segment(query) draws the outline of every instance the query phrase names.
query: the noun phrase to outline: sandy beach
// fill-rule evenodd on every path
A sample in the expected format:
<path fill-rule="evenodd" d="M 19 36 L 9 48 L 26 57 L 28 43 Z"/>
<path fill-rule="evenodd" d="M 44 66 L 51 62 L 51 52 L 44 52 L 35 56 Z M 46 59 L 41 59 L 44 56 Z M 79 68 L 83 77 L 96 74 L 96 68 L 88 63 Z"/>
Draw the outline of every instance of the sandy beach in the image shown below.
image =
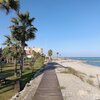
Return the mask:
<path fill-rule="evenodd" d="M 88 75 L 90 75 L 97 76 L 95 75 L 100 74 L 100 67 L 95 66 L 84 63 L 82 62 L 84 61 L 77 60 L 73 60 L 70 59 L 66 60 L 59 60 L 56 62 L 66 67 L 70 67 L 74 68 L 74 69 L 82 72 Z"/>
<path fill-rule="evenodd" d="M 98 83 L 97 75 L 98 74 L 100 74 L 100 67 L 94 66 L 87 64 L 86 64 L 81 61 L 68 59 L 69 60 L 63 60 L 59 59 L 61 60 L 55 61 L 59 64 L 63 66 L 63 67 L 58 67 L 56 70 L 57 75 L 61 89 L 64 99 L 65 100 L 100 100 L 100 91 Z M 67 69 L 68 71 L 71 67 L 71 71 L 72 70 L 74 71 L 67 72 L 66 73 L 66 69 L 67 68 L 69 69 Z M 100 76 L 98 76 L 99 79 L 100 77 Z M 64 67 L 65 67 L 67 67 L 65 69 Z"/>

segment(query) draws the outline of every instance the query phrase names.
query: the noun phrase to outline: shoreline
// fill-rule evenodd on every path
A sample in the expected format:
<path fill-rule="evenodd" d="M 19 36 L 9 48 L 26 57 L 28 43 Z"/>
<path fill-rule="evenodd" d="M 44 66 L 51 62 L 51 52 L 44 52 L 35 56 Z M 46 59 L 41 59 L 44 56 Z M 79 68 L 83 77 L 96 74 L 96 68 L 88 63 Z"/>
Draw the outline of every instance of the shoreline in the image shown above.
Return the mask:
<path fill-rule="evenodd" d="M 74 68 L 74 69 L 82 72 L 88 75 L 90 75 L 97 76 L 95 75 L 100 74 L 100 67 L 98 66 L 93 65 L 86 63 L 83 62 L 85 61 L 80 60 L 66 59 L 67 60 L 60 59 L 56 61 L 57 63 L 66 67 L 70 67 Z"/>

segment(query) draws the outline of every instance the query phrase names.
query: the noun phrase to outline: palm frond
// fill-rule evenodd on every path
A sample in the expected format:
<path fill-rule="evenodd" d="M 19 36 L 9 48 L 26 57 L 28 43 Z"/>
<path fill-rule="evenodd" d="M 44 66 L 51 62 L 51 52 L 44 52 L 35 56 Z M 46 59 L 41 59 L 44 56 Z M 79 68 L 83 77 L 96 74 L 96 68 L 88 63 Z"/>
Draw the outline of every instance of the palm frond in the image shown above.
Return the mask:
<path fill-rule="evenodd" d="M 4 43 L 2 44 L 5 45 L 10 46 L 12 44 L 11 37 L 9 36 L 5 36 L 6 39 Z"/>
<path fill-rule="evenodd" d="M 8 2 L 11 9 L 15 10 L 15 11 L 19 12 L 20 6 L 19 7 L 20 3 L 19 5 L 19 0 L 9 0 L 9 2 Z"/>
<path fill-rule="evenodd" d="M 12 18 L 11 21 L 13 23 L 16 25 L 18 25 L 19 24 L 17 19 L 16 18 Z"/>
<path fill-rule="evenodd" d="M 20 41 L 20 45 L 21 43 L 24 47 L 25 46 L 25 42 L 31 40 L 31 39 L 35 39 L 35 34 L 37 30 L 34 26 L 32 22 L 33 22 L 35 18 L 30 18 L 30 16 L 29 12 L 23 13 L 19 12 L 17 15 L 17 17 L 13 18 L 11 21 L 13 25 L 11 26 L 10 26 L 12 38 L 18 41 Z"/>
<path fill-rule="evenodd" d="M 19 12 L 20 7 L 19 0 L 2 0 L 0 3 L 0 10 L 5 10 L 7 15 L 9 13 L 11 9 L 17 11 L 15 12 Z"/>

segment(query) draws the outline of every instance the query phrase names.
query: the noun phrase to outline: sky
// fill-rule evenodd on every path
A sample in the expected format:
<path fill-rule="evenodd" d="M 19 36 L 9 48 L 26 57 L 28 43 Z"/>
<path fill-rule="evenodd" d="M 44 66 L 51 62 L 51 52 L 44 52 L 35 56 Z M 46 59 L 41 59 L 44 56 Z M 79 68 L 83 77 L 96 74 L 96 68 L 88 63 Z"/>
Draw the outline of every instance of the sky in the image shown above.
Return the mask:
<path fill-rule="evenodd" d="M 33 24 L 38 30 L 36 33 L 36 39 L 34 40 L 29 41 L 28 44 L 31 47 L 39 47 L 43 48 L 45 53 L 47 53 L 48 50 L 51 49 L 54 51 L 54 55 L 57 51 L 58 52 L 62 55 L 61 56 L 67 57 L 71 56 L 72 57 L 76 57 L 76 56 L 80 57 L 81 56 L 85 57 L 88 56 L 92 57 L 96 56 L 100 56 L 100 0 L 20 0 L 20 10 L 23 12 L 29 11 L 31 17 L 35 17 L 36 18 Z M 4 36 L 10 34 L 9 25 L 10 27 L 11 23 L 10 21 L 12 17 L 16 16 L 15 12 L 13 11 L 11 11 L 9 15 L 6 15 L 5 12 L 1 11 L 0 12 L 0 47 L 2 47 L 1 43 L 3 43 L 5 39 Z"/>

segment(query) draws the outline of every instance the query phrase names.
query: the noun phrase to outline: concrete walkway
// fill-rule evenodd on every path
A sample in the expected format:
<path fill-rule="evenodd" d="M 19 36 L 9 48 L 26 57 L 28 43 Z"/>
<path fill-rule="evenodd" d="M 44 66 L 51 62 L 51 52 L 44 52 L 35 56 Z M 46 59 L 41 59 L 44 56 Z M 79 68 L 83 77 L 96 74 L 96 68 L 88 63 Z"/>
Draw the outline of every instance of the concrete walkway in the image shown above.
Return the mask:
<path fill-rule="evenodd" d="M 37 90 L 33 98 L 33 100 L 63 100 L 62 94 L 60 88 L 58 80 L 54 69 L 55 68 L 53 64 L 51 63 L 52 64 L 48 64 L 47 67 L 48 70 L 45 71 L 43 77 Z"/>

